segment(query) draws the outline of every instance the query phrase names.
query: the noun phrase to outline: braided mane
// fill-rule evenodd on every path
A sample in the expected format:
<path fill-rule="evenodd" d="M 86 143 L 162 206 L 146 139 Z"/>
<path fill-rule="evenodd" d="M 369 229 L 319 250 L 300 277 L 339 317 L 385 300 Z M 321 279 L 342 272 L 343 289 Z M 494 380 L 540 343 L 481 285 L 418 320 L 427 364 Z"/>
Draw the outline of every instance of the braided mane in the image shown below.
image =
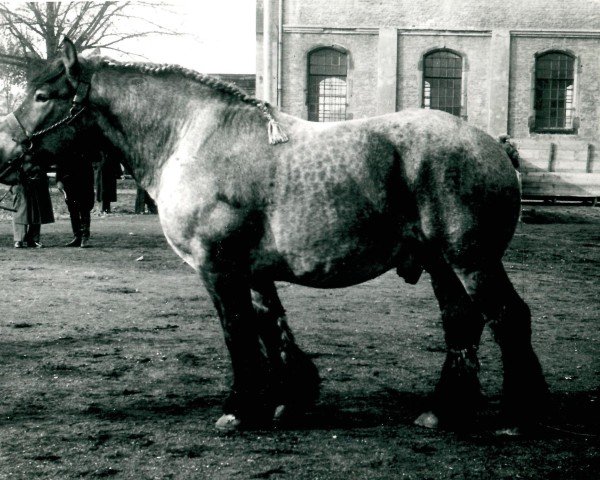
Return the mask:
<path fill-rule="evenodd" d="M 174 64 L 158 64 L 133 62 L 123 63 L 117 62 L 111 59 L 103 59 L 99 61 L 102 66 L 117 67 L 133 70 L 140 73 L 159 74 L 165 74 L 174 73 L 182 75 L 185 78 L 190 79 L 223 93 L 230 95 L 250 105 L 257 107 L 264 105 L 271 107 L 268 103 L 253 97 L 236 85 L 232 83 L 224 81 L 216 77 L 200 73 L 190 69 Z"/>
<path fill-rule="evenodd" d="M 175 73 L 209 87 L 217 91 L 233 97 L 247 104 L 257 108 L 263 117 L 268 120 L 268 127 L 269 139 L 271 144 L 283 143 L 287 141 L 287 137 L 272 115 L 272 107 L 269 103 L 258 99 L 250 95 L 242 89 L 233 83 L 227 82 L 210 75 L 203 74 L 187 68 L 172 64 L 161 64 L 130 62 L 126 63 L 117 62 L 111 59 L 102 58 L 98 63 L 102 66 L 114 67 L 127 69 L 135 71 L 139 73 L 158 74 L 164 74 Z"/>

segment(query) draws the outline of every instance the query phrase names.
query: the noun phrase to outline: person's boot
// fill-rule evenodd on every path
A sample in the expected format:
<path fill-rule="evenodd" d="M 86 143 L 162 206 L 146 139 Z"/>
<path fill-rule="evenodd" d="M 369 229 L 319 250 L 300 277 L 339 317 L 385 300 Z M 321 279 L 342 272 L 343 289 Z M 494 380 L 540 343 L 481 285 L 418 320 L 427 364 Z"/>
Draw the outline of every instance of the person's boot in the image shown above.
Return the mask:
<path fill-rule="evenodd" d="M 81 222 L 79 216 L 73 207 L 69 204 L 67 204 L 69 210 L 71 225 L 74 237 L 72 240 L 64 245 L 66 247 L 80 247 L 81 243 L 81 228 L 82 230 Z"/>
<path fill-rule="evenodd" d="M 91 217 L 89 212 L 83 213 L 82 211 L 81 218 L 81 239 L 80 248 L 88 248 L 90 245 L 89 241 L 90 235 L 90 231 Z"/>
<path fill-rule="evenodd" d="M 72 240 L 64 245 L 66 247 L 80 247 L 82 243 L 82 237 L 78 236 L 75 236 Z"/>

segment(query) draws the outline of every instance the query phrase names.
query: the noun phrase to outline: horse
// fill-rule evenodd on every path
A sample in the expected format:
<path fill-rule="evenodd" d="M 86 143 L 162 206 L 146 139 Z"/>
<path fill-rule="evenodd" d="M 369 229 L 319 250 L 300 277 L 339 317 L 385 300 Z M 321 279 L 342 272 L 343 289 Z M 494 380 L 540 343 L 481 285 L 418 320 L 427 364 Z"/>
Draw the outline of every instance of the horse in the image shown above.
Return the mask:
<path fill-rule="evenodd" d="M 324 289 L 345 287 L 370 280 L 392 269 L 409 284 L 416 284 L 423 271 L 428 272 L 440 308 L 447 350 L 440 377 L 428 406 L 414 423 L 427 427 L 466 425 L 472 420 L 482 400 L 477 352 L 483 328 L 488 323 L 501 350 L 503 365 L 503 411 L 507 423 L 517 428 L 533 424 L 548 391 L 540 364 L 531 344 L 531 312 L 509 280 L 501 260 L 514 233 L 520 212 L 519 183 L 507 154 L 496 140 L 459 118 L 440 111 L 416 109 L 346 122 L 313 123 L 283 113 L 231 84 L 178 66 L 117 62 L 104 58 L 80 59 L 73 43 L 65 38 L 59 56 L 29 81 L 23 103 L 0 124 L 0 175 L 5 183 L 13 182 L 22 166 L 35 164 L 38 151 L 55 155 L 74 141 L 94 125 L 120 151 L 133 178 L 156 200 L 163 233 L 173 250 L 197 271 L 218 313 L 231 362 L 232 384 L 215 427 L 228 431 L 296 418 L 316 401 L 321 380 L 313 362 L 297 345 L 275 286 L 276 280 Z"/>

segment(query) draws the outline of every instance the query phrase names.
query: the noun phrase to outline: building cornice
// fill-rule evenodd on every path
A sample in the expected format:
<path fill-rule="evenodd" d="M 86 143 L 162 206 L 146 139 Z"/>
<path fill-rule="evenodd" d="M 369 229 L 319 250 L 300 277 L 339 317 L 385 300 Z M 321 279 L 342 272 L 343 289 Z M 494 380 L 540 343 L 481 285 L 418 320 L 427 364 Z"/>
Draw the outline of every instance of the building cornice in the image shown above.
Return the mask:
<path fill-rule="evenodd" d="M 577 39 L 588 38 L 596 39 L 600 37 L 600 31 L 587 31 L 565 30 L 512 30 L 510 33 L 512 37 L 530 37 L 573 38 Z"/>
<path fill-rule="evenodd" d="M 362 35 L 378 35 L 379 31 L 379 27 L 329 27 L 309 25 L 283 25 L 283 33 L 306 34 L 329 34 Z"/>
<path fill-rule="evenodd" d="M 363 26 L 359 27 L 330 27 L 311 25 L 283 25 L 283 33 L 304 34 L 333 34 L 356 35 L 379 35 L 380 27 Z M 491 30 L 465 30 L 429 29 L 415 28 L 411 29 L 401 28 L 397 28 L 398 35 L 426 35 L 449 36 L 491 36 Z"/>
<path fill-rule="evenodd" d="M 283 25 L 283 32 L 293 34 L 329 34 L 352 35 L 378 35 L 381 27 L 367 26 L 356 26 L 332 27 L 313 25 L 289 25 Z M 509 34 L 513 37 L 548 38 L 568 38 L 583 39 L 588 38 L 595 39 L 600 38 L 600 31 L 555 30 L 511 30 Z M 434 36 L 459 36 L 482 37 L 490 37 L 493 30 L 442 29 L 422 28 L 397 28 L 398 35 L 407 36 L 421 36 L 425 35 Z"/>
<path fill-rule="evenodd" d="M 417 36 L 422 36 L 426 35 L 431 36 L 466 36 L 485 37 L 489 37 L 493 34 L 491 30 L 467 30 L 429 29 L 412 28 L 414 29 L 399 28 L 398 31 L 399 35 L 408 36 L 414 35 Z"/>

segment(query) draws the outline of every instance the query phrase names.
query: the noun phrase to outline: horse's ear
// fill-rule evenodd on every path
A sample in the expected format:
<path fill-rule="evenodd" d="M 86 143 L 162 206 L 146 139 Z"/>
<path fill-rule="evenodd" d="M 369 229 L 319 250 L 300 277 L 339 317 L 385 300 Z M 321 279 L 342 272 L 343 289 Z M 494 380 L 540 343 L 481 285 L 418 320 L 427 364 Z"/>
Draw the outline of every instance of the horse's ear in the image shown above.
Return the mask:
<path fill-rule="evenodd" d="M 73 80 L 77 79 L 80 73 L 80 67 L 77 54 L 76 48 L 72 41 L 68 37 L 64 37 L 62 44 L 61 57 L 68 77 Z"/>

